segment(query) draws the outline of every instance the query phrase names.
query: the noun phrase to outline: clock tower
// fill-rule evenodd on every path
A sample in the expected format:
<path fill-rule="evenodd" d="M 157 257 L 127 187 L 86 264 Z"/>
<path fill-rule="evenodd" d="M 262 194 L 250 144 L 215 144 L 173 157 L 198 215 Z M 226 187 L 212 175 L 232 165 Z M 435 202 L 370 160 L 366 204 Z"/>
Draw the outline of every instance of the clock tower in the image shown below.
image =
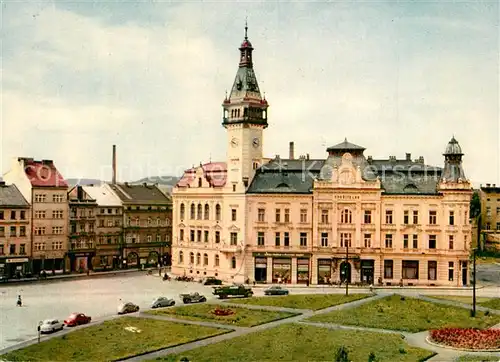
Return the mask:
<path fill-rule="evenodd" d="M 263 157 L 263 130 L 268 126 L 267 119 L 268 102 L 261 95 L 253 67 L 253 48 L 247 36 L 248 27 L 245 23 L 245 37 L 239 49 L 240 53 L 239 67 L 230 93 L 223 101 L 223 125 L 227 131 L 227 179 L 226 186 L 238 192 L 244 192 L 250 183 L 257 168 L 261 165 Z"/>

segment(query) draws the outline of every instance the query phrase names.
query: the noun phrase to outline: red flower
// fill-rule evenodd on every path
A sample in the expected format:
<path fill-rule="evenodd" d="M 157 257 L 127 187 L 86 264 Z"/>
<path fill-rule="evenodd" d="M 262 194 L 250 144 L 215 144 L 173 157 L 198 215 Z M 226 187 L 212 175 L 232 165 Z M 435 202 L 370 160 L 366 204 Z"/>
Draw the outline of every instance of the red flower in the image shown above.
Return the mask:
<path fill-rule="evenodd" d="M 443 328 L 445 329 L 433 330 L 430 331 L 430 339 L 435 342 L 457 348 L 472 349 L 500 349 L 500 329 L 488 329 L 484 330 L 469 328 Z"/>

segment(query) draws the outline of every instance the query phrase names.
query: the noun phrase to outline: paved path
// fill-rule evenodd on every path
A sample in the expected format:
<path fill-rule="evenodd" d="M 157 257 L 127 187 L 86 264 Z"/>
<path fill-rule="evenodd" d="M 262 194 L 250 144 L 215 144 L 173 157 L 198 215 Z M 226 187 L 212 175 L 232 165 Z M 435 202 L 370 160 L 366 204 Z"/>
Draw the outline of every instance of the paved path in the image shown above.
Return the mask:
<path fill-rule="evenodd" d="M 243 330 L 247 330 L 251 327 L 243 327 L 224 324 L 219 324 L 210 322 L 196 321 L 188 320 L 179 318 L 171 317 L 164 315 L 154 315 L 147 313 L 140 313 L 136 314 L 130 315 L 135 317 L 153 319 L 157 320 L 168 321 L 185 324 L 204 326 L 209 327 L 213 327 L 223 329 L 235 330 L 236 331 Z"/>

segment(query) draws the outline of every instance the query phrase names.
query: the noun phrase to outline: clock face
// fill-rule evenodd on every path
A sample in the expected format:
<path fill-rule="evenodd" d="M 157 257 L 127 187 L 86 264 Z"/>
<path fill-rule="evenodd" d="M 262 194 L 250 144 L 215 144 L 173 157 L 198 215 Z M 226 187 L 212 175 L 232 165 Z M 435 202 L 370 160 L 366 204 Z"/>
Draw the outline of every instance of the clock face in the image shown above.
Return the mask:
<path fill-rule="evenodd" d="M 254 138 L 252 142 L 253 147 L 257 148 L 259 146 L 260 142 L 258 138 Z"/>
<path fill-rule="evenodd" d="M 231 141 L 231 146 L 234 147 L 238 146 L 238 140 L 236 138 L 232 138 Z"/>

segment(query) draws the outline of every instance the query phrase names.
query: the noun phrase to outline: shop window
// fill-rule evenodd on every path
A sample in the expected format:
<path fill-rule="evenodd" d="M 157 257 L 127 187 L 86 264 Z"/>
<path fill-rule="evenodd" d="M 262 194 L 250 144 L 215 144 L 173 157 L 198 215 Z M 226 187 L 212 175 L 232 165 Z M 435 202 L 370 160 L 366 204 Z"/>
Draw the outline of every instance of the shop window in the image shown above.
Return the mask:
<path fill-rule="evenodd" d="M 428 280 L 437 280 L 437 261 L 428 261 Z"/>
<path fill-rule="evenodd" d="M 291 283 L 291 258 L 273 258 L 273 283 Z"/>
<path fill-rule="evenodd" d="M 318 284 L 330 284 L 331 282 L 331 260 L 329 259 L 318 259 Z"/>
<path fill-rule="evenodd" d="M 409 261 L 403 260 L 402 263 L 402 279 L 418 279 L 419 277 L 419 262 L 417 261 Z"/>
<path fill-rule="evenodd" d="M 384 279 L 393 279 L 393 260 L 384 260 Z"/>
<path fill-rule="evenodd" d="M 297 261 L 297 283 L 302 284 L 307 284 L 309 280 L 309 259 L 303 258 L 298 258 Z"/>

